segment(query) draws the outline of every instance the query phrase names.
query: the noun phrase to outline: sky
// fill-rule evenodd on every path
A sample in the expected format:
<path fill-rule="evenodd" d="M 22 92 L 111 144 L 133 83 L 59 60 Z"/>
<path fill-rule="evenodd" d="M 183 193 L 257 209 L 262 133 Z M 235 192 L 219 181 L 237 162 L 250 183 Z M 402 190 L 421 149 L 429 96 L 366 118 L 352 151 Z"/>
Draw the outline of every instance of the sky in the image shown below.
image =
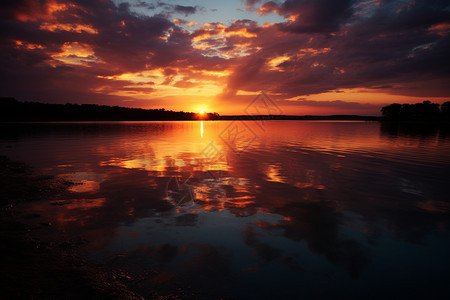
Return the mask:
<path fill-rule="evenodd" d="M 244 114 L 247 107 L 260 92 L 264 92 L 284 115 L 320 115 L 343 114 L 379 115 L 382 106 L 392 103 L 414 103 L 429 100 L 436 103 L 450 102 L 450 1 L 446 0 L 284 0 L 275 1 L 255 0 L 167 0 L 161 1 L 139 0 L 1 0 L 0 5 L 0 97 L 14 97 L 21 101 L 36 101 L 50 103 L 89 103 L 147 108 L 162 108 L 195 112 L 202 110 L 223 114 Z"/>

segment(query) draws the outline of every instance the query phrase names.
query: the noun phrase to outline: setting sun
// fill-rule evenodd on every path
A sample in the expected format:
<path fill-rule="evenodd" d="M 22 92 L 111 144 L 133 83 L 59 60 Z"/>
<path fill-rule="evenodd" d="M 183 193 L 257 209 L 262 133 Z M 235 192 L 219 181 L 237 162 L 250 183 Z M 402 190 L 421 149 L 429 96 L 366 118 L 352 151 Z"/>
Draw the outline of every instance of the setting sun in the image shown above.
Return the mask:
<path fill-rule="evenodd" d="M 198 118 L 197 116 L 197 118 L 201 120 L 206 119 L 207 115 L 206 111 L 204 107 L 200 108 L 200 107 L 196 109 L 197 113 Z"/>

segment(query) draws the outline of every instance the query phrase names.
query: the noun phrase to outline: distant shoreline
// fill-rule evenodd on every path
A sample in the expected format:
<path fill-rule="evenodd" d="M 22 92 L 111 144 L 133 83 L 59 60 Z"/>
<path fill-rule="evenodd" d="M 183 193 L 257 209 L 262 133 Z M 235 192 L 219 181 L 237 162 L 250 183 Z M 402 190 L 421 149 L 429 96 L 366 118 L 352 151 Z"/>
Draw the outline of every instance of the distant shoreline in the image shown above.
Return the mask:
<path fill-rule="evenodd" d="M 0 124 L 7 124 L 20 123 L 24 124 L 29 123 L 73 123 L 108 122 L 161 122 L 184 121 L 231 121 L 235 120 L 246 121 L 287 121 L 291 120 L 312 121 L 383 121 L 382 117 L 349 116 L 274 116 L 222 116 L 212 119 L 194 119 L 190 120 L 182 119 L 169 119 L 163 120 L 153 119 L 144 119 L 140 120 L 134 119 L 121 119 L 99 120 L 94 119 L 90 120 L 83 119 L 77 120 L 72 119 L 70 120 L 5 120 L 0 119 Z"/>
<path fill-rule="evenodd" d="M 291 115 L 232 115 L 230 116 L 220 116 L 218 120 L 234 120 L 236 119 L 253 121 L 270 120 L 308 120 L 341 121 L 379 121 L 383 120 L 383 117 L 370 116 L 348 115 L 331 115 L 327 116 L 305 115 L 301 116 Z"/>
<path fill-rule="evenodd" d="M 331 120 L 354 121 L 377 121 L 382 120 L 382 117 L 370 116 L 348 115 L 333 115 L 323 116 L 305 115 L 301 116 L 291 115 L 224 115 L 222 116 L 217 113 L 205 113 L 201 114 L 192 112 L 176 111 L 167 110 L 163 108 L 159 109 L 146 109 L 90 104 L 52 104 L 36 102 L 21 102 L 13 98 L 0 98 L 0 122 L 81 122 L 122 121 L 178 121 L 219 120 L 283 120 Z"/>
<path fill-rule="evenodd" d="M 148 109 L 89 104 L 52 104 L 36 102 L 21 102 L 13 98 L 0 98 L 0 123 L 28 123 L 42 122 L 46 123 L 63 122 L 133 122 L 156 121 L 230 121 L 234 120 L 251 121 L 286 120 L 321 121 L 375 121 L 398 122 L 411 122 L 419 124 L 426 123 L 439 125 L 448 123 L 446 107 L 443 103 L 443 110 L 442 117 L 438 105 L 427 101 L 413 105 L 406 105 L 394 104 L 382 108 L 383 116 L 337 115 L 254 115 L 250 114 L 240 115 L 220 115 L 216 113 L 199 113 L 167 110 L 163 108 L 157 109 Z M 429 107 L 433 108 L 432 114 L 428 114 Z"/>

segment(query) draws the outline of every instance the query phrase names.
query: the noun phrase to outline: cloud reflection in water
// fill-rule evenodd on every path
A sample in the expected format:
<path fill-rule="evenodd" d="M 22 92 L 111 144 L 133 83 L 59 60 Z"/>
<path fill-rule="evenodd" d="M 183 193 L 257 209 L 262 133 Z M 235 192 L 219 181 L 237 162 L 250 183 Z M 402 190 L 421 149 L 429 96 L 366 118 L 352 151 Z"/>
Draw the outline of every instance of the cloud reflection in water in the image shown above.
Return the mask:
<path fill-rule="evenodd" d="M 232 295 L 245 285 L 248 295 L 295 295 L 296 289 L 291 287 L 302 283 L 304 295 L 317 292 L 317 282 L 327 282 L 329 290 L 320 291 L 321 295 L 346 289 L 356 280 L 362 284 L 355 291 L 356 295 L 368 286 L 379 284 L 387 272 L 402 286 L 400 277 L 415 280 L 424 280 L 422 270 L 432 271 L 432 287 L 441 289 L 439 278 L 447 278 L 440 268 L 450 264 L 441 253 L 448 249 L 449 207 L 445 182 L 450 165 L 450 141 L 434 132 L 430 135 L 401 135 L 376 123 L 354 122 L 267 122 L 265 131 L 258 131 L 258 138 L 248 147 L 237 153 L 217 138 L 227 122 L 198 122 L 61 124 L 63 128 L 45 127 L 25 135 L 21 128 L 8 134 L 14 136 L 15 144 L 7 155 L 15 156 L 51 173 L 76 181 L 69 198 L 60 200 L 56 206 L 43 201 L 31 205 L 30 210 L 37 212 L 72 235 L 79 235 L 91 241 L 86 248 L 94 259 L 112 259 L 110 263 L 141 275 L 150 270 L 158 270 L 157 274 L 148 274 L 148 286 L 160 281 L 162 287 L 177 282 L 199 288 L 207 286 L 221 295 Z M 224 153 L 218 160 L 209 160 L 201 153 L 212 139 Z M 398 249 L 411 253 L 421 252 L 427 259 L 420 262 L 403 254 Z M 39 159 L 25 155 L 30 148 L 37 149 Z M 418 265 L 405 275 L 405 263 Z"/>

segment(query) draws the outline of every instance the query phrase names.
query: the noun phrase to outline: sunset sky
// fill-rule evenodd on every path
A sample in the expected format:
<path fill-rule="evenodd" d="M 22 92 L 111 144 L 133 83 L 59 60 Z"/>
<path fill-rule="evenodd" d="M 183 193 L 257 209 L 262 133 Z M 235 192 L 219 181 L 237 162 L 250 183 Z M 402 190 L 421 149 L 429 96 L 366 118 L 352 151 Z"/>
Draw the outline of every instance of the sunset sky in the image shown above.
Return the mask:
<path fill-rule="evenodd" d="M 450 101 L 450 0 L 368 0 L 296 0 L 276 1 L 254 0 L 168 0 L 160 1 L 138 0 L 1 0 L 0 5 L 1 22 L 0 31 L 0 97 L 14 97 L 21 101 L 35 101 L 53 103 L 90 103 L 148 108 L 162 108 L 197 112 L 202 110 L 227 114 L 242 114 L 248 104 L 261 90 L 270 96 L 285 115 L 312 115 L 345 114 L 379 115 L 380 107 L 393 102 L 404 103 L 428 100 L 439 103 Z"/>

